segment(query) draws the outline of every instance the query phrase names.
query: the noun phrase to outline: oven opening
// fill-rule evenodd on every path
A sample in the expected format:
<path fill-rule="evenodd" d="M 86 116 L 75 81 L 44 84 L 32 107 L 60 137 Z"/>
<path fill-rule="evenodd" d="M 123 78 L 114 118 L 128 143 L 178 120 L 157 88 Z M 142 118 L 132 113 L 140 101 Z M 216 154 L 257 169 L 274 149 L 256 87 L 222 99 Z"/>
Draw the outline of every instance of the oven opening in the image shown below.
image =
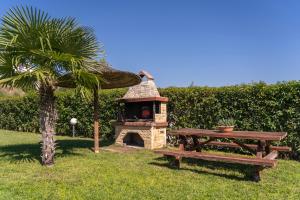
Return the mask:
<path fill-rule="evenodd" d="M 123 141 L 123 143 L 129 146 L 145 147 L 144 146 L 144 141 L 138 133 L 130 132 L 128 132 L 124 138 Z"/>

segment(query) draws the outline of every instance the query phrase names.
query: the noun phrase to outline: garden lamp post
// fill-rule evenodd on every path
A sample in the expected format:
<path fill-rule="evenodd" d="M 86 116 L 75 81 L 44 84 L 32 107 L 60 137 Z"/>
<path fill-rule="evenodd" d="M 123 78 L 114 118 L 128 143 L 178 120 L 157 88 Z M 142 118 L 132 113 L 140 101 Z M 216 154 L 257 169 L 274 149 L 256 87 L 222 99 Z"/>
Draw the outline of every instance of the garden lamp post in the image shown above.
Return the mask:
<path fill-rule="evenodd" d="M 75 126 L 78 122 L 79 121 L 75 118 L 73 118 L 70 120 L 70 124 L 72 125 L 72 136 L 75 137 Z"/>

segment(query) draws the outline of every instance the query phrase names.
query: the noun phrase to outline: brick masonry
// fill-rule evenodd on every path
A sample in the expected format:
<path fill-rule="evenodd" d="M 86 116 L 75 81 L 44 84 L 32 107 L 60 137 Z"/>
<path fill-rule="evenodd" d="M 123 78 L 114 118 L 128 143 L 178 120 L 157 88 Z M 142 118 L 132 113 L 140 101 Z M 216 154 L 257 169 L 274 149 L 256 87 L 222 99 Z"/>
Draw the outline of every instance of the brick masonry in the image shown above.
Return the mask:
<path fill-rule="evenodd" d="M 152 149 L 161 148 L 166 146 L 166 128 L 160 128 L 153 126 L 144 127 L 142 126 L 132 126 L 116 125 L 115 130 L 116 144 L 123 145 L 123 140 L 127 133 L 138 133 L 144 141 L 144 148 L 148 149 Z"/>

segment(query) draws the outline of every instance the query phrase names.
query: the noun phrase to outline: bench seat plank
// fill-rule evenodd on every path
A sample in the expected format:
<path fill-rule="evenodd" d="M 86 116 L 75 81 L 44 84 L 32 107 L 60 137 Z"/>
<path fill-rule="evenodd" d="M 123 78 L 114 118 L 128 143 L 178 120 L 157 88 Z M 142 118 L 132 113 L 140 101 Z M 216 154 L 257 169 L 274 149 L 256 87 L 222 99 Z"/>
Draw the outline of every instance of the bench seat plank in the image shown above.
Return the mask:
<path fill-rule="evenodd" d="M 259 158 L 250 158 L 238 156 L 220 155 L 215 154 L 211 153 L 197 152 L 184 151 L 174 150 L 155 150 L 154 152 L 158 154 L 160 154 L 177 157 L 193 158 L 211 161 L 219 161 L 229 163 L 235 163 L 252 165 L 259 166 L 273 167 L 276 166 L 276 160 L 272 160 Z"/>

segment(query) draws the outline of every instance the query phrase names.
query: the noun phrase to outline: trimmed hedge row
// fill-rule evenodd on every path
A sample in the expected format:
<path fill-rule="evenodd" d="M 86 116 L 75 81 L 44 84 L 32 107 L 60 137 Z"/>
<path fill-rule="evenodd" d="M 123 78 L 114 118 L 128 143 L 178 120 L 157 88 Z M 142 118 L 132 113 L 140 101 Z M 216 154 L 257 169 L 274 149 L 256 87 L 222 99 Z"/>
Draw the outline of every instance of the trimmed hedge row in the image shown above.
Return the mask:
<path fill-rule="evenodd" d="M 246 130 L 279 131 L 284 131 L 288 132 L 288 138 L 280 143 L 291 146 L 295 157 L 300 154 L 300 81 L 292 81 L 269 85 L 262 83 L 223 87 L 215 88 L 207 87 L 169 88 L 160 89 L 161 96 L 169 97 L 168 110 L 168 118 L 172 128 L 186 127 L 205 128 L 213 128 L 220 118 L 235 118 L 237 129 Z M 4 98 L 0 99 L 0 128 L 14 130 L 23 131 L 38 132 L 38 97 L 35 95 L 30 95 L 22 98 Z M 69 120 L 73 117 L 80 119 L 77 128 L 78 135 L 92 137 L 93 110 L 92 103 L 85 101 L 76 95 L 71 91 L 66 92 L 57 94 L 57 106 L 59 117 L 57 124 L 57 133 L 70 136 L 71 132 L 69 125 Z M 108 90 L 100 92 L 101 126 L 101 131 L 104 136 L 109 137 L 113 135 L 113 128 L 110 122 L 116 118 L 118 103 L 114 100 L 123 96 L 126 90 L 122 89 L 116 90 Z"/>
<path fill-rule="evenodd" d="M 76 134 L 81 136 L 92 137 L 93 131 L 93 103 L 84 99 L 77 95 L 72 91 L 64 91 L 62 92 L 57 92 L 56 97 L 58 116 L 56 127 L 57 134 L 62 135 L 71 135 L 70 119 L 74 117 L 78 118 L 78 123 L 76 126 Z M 35 94 L 30 94 L 24 97 L 10 97 L 0 98 L 0 128 L 4 129 L 28 132 L 39 132 L 39 97 Z M 101 132 L 104 136 L 108 137 L 112 136 L 112 131 L 111 120 L 116 120 L 118 103 L 117 103 L 116 99 L 121 97 L 125 94 L 126 90 L 122 89 L 118 89 L 114 90 L 107 90 L 100 92 L 100 108 L 101 112 L 100 116 Z"/>

